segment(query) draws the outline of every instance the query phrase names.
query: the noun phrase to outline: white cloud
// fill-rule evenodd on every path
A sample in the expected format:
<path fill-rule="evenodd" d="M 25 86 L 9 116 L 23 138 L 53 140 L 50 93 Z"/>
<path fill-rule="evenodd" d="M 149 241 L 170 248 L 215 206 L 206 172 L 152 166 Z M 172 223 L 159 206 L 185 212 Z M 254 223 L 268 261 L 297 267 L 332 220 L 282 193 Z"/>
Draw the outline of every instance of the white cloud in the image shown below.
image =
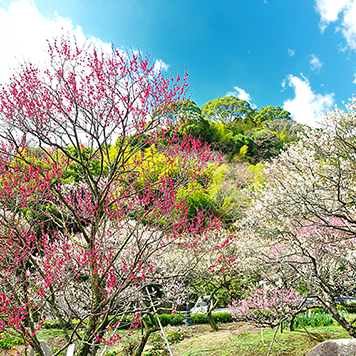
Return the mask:
<path fill-rule="evenodd" d="M 30 60 L 34 63 L 38 64 L 44 61 L 47 56 L 46 51 L 47 47 L 46 40 L 58 36 L 66 32 L 72 32 L 76 37 L 79 42 L 84 41 L 84 36 L 80 27 L 74 29 L 71 21 L 58 16 L 52 20 L 44 18 L 37 10 L 33 1 L 27 0 L 18 0 L 20 1 L 10 3 L 9 7 L 7 11 L 0 7 L 0 33 L 3 33 L 0 37 L 0 46 L 1 50 L 0 63 L 0 82 L 7 81 L 11 73 L 11 69 L 17 68 L 21 62 Z"/>
<path fill-rule="evenodd" d="M 347 45 L 354 50 L 356 50 L 356 0 L 316 0 L 316 9 L 319 13 L 321 17 L 321 22 L 320 24 L 322 32 L 331 22 L 335 22 L 341 19 L 341 25 L 336 26 L 335 29 L 337 31 L 341 31 L 347 42 Z"/>
<path fill-rule="evenodd" d="M 243 89 L 236 86 L 234 88 L 235 91 L 231 92 L 227 92 L 226 96 L 235 96 L 242 100 L 249 102 L 252 105 L 250 106 L 254 108 L 258 107 L 254 104 L 252 104 L 253 99 L 249 93 L 248 93 Z"/>
<path fill-rule="evenodd" d="M 294 99 L 289 99 L 284 102 L 283 108 L 291 113 L 294 119 L 298 122 L 303 124 L 307 124 L 311 126 L 315 126 L 322 121 L 322 117 L 326 109 L 330 109 L 334 102 L 334 93 L 323 95 L 314 93 L 311 88 L 309 81 L 301 74 L 301 78 L 291 75 L 287 76 L 288 85 L 294 89 L 295 93 Z"/>
<path fill-rule="evenodd" d="M 284 79 L 281 84 L 283 88 L 284 88 L 286 84 L 286 80 Z"/>
<path fill-rule="evenodd" d="M 316 9 L 319 13 L 321 17 L 322 27 L 327 25 L 331 22 L 338 20 L 339 14 L 339 13 L 345 9 L 350 2 L 350 0 L 316 0 Z"/>
<path fill-rule="evenodd" d="M 349 46 L 354 50 L 356 50 L 356 1 L 354 0 L 349 4 L 349 6 L 345 12 L 344 10 L 344 16 L 342 26 L 343 24 L 342 32 Z"/>
<path fill-rule="evenodd" d="M 4 8 L 2 0 L 0 0 L 0 40 L 0 83 L 6 82 L 14 71 L 25 61 L 30 61 L 41 67 L 45 66 L 45 62 L 48 58 L 47 51 L 47 39 L 51 40 L 56 37 L 59 38 L 62 34 L 70 33 L 74 35 L 78 44 L 84 44 L 87 37 L 79 26 L 74 28 L 71 19 L 66 19 L 55 14 L 51 19 L 43 17 L 37 9 L 33 0 L 20 0 L 12 1 L 6 11 Z M 90 41 L 107 53 L 111 53 L 112 49 L 110 44 L 102 42 L 99 38 L 90 37 Z M 158 58 L 154 63 L 154 70 L 167 71 L 168 65 Z"/>
<path fill-rule="evenodd" d="M 321 68 L 323 64 L 319 59 L 318 57 L 317 57 L 313 54 L 311 55 L 310 64 L 313 71 L 320 71 Z"/>
<path fill-rule="evenodd" d="M 159 60 L 155 60 L 154 65 L 154 72 L 156 73 L 163 72 L 167 72 L 169 65 L 163 62 L 162 60 L 158 59 Z"/>
<path fill-rule="evenodd" d="M 289 49 L 288 48 L 288 52 L 289 56 L 293 57 L 295 54 L 295 50 Z"/>

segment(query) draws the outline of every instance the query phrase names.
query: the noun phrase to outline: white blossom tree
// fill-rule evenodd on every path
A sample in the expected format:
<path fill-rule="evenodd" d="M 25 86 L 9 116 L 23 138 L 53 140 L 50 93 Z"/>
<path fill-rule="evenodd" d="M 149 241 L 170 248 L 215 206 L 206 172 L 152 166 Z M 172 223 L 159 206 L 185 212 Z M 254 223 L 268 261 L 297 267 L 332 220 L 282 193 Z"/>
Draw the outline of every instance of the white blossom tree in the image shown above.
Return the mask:
<path fill-rule="evenodd" d="M 356 266 L 356 203 L 355 196 L 356 188 L 356 101 L 354 97 L 344 111 L 337 108 L 326 113 L 323 127 L 315 130 L 306 126 L 299 142 L 290 147 L 271 162 L 265 165 L 265 182 L 256 184 L 251 191 L 252 207 L 241 224 L 241 232 L 248 237 L 245 247 L 246 251 L 257 264 L 264 276 L 272 282 L 278 279 L 288 288 L 295 287 L 308 295 L 316 297 L 321 305 L 345 328 L 352 337 L 356 337 L 355 327 L 341 316 L 336 307 L 336 300 L 343 304 L 342 295 L 353 294 Z"/>

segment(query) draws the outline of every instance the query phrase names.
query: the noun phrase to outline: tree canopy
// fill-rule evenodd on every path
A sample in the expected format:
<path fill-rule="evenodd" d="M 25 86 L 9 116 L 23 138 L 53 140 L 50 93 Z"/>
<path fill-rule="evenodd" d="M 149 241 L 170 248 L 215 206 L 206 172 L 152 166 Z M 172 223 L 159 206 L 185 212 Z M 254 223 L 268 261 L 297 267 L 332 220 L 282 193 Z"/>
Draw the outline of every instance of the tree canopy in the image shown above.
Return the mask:
<path fill-rule="evenodd" d="M 0 246 L 2 253 L 0 257 L 0 329 L 11 329 L 43 356 L 37 333 L 45 319 L 55 320 L 62 328 L 67 343 L 56 354 L 78 339 L 78 356 L 95 355 L 101 343 L 114 344 L 120 339 L 120 330 L 108 335 L 109 328 L 115 329 L 120 326 L 120 317 L 130 314 L 132 328 L 147 325 L 146 319 L 153 320 L 153 310 L 167 303 L 178 304 L 185 290 L 184 278 L 208 252 L 215 267 L 221 263 L 220 252 L 231 243 L 220 231 L 221 221 L 201 204 L 195 204 L 193 212 L 191 199 L 205 195 L 214 180 L 212 170 L 221 166 L 219 158 L 198 140 L 176 131 L 169 113 L 174 103 L 184 100 L 187 89 L 187 76 L 166 77 L 156 72 L 148 57 L 138 53 L 124 53 L 116 50 L 109 56 L 88 43 L 81 49 L 72 38 L 65 36 L 49 44 L 50 69 L 42 71 L 31 63 L 24 64 L 13 77 L 11 82 L 0 89 Z M 147 338 L 143 335 L 141 344 L 135 351 L 139 356 Z M 174 261 L 175 254 L 183 256 L 179 264 Z M 153 298 L 158 289 L 160 298 Z"/>
<path fill-rule="evenodd" d="M 226 124 L 233 123 L 239 121 L 247 121 L 255 111 L 251 107 L 249 103 L 234 96 L 227 96 L 222 98 L 218 98 L 209 102 L 202 106 L 201 110 L 203 117 L 212 122 L 217 121 Z"/>
<path fill-rule="evenodd" d="M 336 109 L 326 115 L 323 128 L 305 128 L 300 140 L 279 155 L 275 160 L 266 164 L 264 184 L 257 183 L 251 192 L 252 206 L 246 217 L 241 223 L 242 233 L 251 236 L 244 250 L 258 265 L 258 270 L 263 273 L 264 279 L 275 285 L 278 280 L 285 286 L 298 290 L 305 295 L 316 297 L 316 303 L 327 310 L 332 316 L 352 337 L 356 336 L 356 328 L 341 315 L 337 307 L 337 301 L 343 301 L 342 295 L 354 294 L 355 265 L 354 260 L 356 235 L 355 222 L 355 156 L 355 129 L 356 125 L 355 100 L 353 97 L 351 104 L 347 105 L 347 112 Z"/>

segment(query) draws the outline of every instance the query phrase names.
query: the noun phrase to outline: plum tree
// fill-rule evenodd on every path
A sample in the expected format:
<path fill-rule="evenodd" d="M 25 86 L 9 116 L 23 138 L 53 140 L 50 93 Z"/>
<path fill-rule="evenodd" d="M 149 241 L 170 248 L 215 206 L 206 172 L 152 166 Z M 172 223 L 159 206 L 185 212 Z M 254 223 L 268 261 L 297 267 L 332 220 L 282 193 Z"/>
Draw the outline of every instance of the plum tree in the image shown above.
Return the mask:
<path fill-rule="evenodd" d="M 194 249 L 204 245 L 204 241 L 217 239 L 214 229 L 219 229 L 219 221 L 207 212 L 197 211 L 193 218 L 188 218 L 189 208 L 180 195 L 182 187 L 189 186 L 194 192 L 194 182 L 200 180 L 199 189 L 206 189 L 209 184 L 203 184 L 204 172 L 214 160 L 212 153 L 197 140 L 187 136 L 182 139 L 173 133 L 166 114 L 172 103 L 184 99 L 188 87 L 187 74 L 168 77 L 156 72 L 148 57 L 136 52 L 126 53 L 113 49 L 112 54 L 104 53 L 88 41 L 82 48 L 68 35 L 49 43 L 49 68 L 43 71 L 30 63 L 25 63 L 12 78 L 10 83 L 0 88 L 0 226 L 0 295 L 1 301 L 0 328 L 11 328 L 43 356 L 36 333 L 46 318 L 54 319 L 61 325 L 67 342 L 57 354 L 76 338 L 79 344 L 78 356 L 95 355 L 101 343 L 115 343 L 121 338 L 118 331 L 106 337 L 108 328 L 115 328 L 119 323 L 118 316 L 128 313 L 133 315 L 132 327 L 138 326 L 144 312 L 152 308 L 147 294 L 150 286 L 159 285 L 161 296 L 152 300 L 159 303 L 179 297 L 179 293 L 172 293 L 174 285 L 179 286 L 186 273 L 195 266 L 197 251 L 181 269 L 164 261 L 178 249 Z M 164 156 L 165 172 L 153 169 L 151 164 L 159 155 Z M 146 150 L 155 144 L 156 150 Z M 67 178 L 74 174 L 76 179 Z M 111 146 L 116 141 L 115 150 Z M 52 222 L 49 230 L 47 222 Z"/>

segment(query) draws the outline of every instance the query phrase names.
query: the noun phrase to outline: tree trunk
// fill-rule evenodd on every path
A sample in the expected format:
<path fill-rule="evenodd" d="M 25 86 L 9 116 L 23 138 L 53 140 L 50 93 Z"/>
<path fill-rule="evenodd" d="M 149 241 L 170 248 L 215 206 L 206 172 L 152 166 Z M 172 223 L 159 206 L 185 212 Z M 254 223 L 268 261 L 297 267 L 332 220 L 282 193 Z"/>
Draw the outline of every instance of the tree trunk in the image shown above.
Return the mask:
<path fill-rule="evenodd" d="M 99 288 L 99 279 L 98 275 L 94 273 L 95 268 L 97 267 L 95 261 L 91 267 L 92 290 L 93 302 L 90 316 L 86 328 L 84 335 L 81 340 L 80 346 L 78 351 L 77 356 L 86 356 L 90 354 L 94 356 L 97 351 L 97 345 L 100 341 L 95 340 L 93 332 L 94 334 L 95 330 L 97 334 L 100 334 L 102 330 L 97 330 L 98 317 L 99 311 L 99 307 L 102 300 L 102 294 Z"/>
<path fill-rule="evenodd" d="M 207 313 L 205 314 L 208 320 L 210 326 L 212 327 L 213 331 L 219 331 L 219 328 L 212 316 L 212 311 L 218 304 L 219 300 L 217 299 L 213 306 L 210 305 L 214 294 L 215 294 L 218 289 L 218 287 L 217 286 L 207 302 L 208 306 Z"/>
<path fill-rule="evenodd" d="M 153 325 L 150 329 L 146 321 L 143 321 L 143 331 L 141 339 L 139 345 L 135 348 L 133 356 L 141 356 L 143 352 L 145 346 L 151 334 L 159 329 L 157 322 L 153 315 L 150 314 L 148 315 Z"/>
<path fill-rule="evenodd" d="M 210 326 L 212 327 L 213 331 L 219 331 L 219 328 L 212 316 L 211 311 L 207 313 L 206 312 L 206 316 L 208 320 Z"/>
<path fill-rule="evenodd" d="M 291 332 L 295 331 L 294 327 L 295 315 L 292 315 L 289 326 L 289 328 Z"/>
<path fill-rule="evenodd" d="M 328 311 L 331 316 L 339 323 L 341 327 L 345 329 L 352 338 L 356 338 L 356 332 L 355 327 L 350 324 L 346 319 L 339 314 L 335 306 L 334 305 L 330 305 L 328 308 Z"/>

